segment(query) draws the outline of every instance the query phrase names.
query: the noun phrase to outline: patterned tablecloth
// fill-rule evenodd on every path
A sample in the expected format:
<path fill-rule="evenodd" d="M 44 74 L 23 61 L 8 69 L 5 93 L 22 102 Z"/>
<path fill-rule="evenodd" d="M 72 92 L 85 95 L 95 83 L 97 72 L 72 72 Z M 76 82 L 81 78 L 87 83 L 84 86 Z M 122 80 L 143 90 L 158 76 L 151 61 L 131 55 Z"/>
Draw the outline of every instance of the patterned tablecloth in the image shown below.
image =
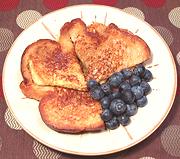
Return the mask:
<path fill-rule="evenodd" d="M 118 8 L 150 23 L 163 37 L 169 46 L 173 54 L 177 67 L 179 82 L 180 80 L 180 6 L 180 0 L 85 0 L 87 1 L 79 0 L 0 0 L 0 159 L 60 159 L 91 158 L 132 159 L 173 159 L 180 158 L 180 87 L 180 83 L 179 83 L 175 100 L 172 108 L 169 114 L 163 123 L 152 135 L 142 142 L 131 148 L 121 152 L 109 155 L 94 157 L 84 157 L 66 154 L 51 149 L 41 144 L 26 133 L 17 122 L 9 110 L 4 99 L 2 89 L 2 74 L 3 64 L 8 51 L 16 37 L 25 29 L 44 15 L 54 10 L 68 6 L 87 3 L 92 4 L 101 4 L 113 6 Z"/>

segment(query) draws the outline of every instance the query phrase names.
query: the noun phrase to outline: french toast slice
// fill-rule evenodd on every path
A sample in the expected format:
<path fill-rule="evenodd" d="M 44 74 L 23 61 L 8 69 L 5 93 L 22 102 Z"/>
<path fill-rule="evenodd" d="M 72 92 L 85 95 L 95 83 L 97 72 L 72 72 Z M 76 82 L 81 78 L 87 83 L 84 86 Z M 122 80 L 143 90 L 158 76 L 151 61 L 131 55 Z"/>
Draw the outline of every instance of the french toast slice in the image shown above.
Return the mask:
<path fill-rule="evenodd" d="M 88 26 L 87 27 L 87 32 L 98 33 L 100 36 L 103 35 L 106 29 L 106 25 L 102 24 L 103 23 L 94 22 Z"/>
<path fill-rule="evenodd" d="M 147 60 L 151 57 L 150 49 L 144 40 L 128 31 L 128 30 L 118 28 L 115 24 L 112 23 L 107 26 L 99 23 L 95 23 L 87 27 L 81 19 L 77 19 L 69 23 L 69 27 L 66 30 L 68 36 L 65 38 L 62 37 L 61 41 L 66 41 L 67 39 L 71 39 L 74 45 L 75 51 L 83 66 L 85 75 L 87 80 L 92 79 L 99 81 L 104 81 L 111 75 L 115 72 L 119 71 L 125 68 L 132 67 Z M 76 30 L 76 36 L 72 35 L 72 30 Z M 77 28 L 75 24 L 71 25 L 72 22 L 75 23 L 75 22 L 79 24 Z"/>
<path fill-rule="evenodd" d="M 79 35 L 84 34 L 85 28 L 86 30 L 86 26 L 85 24 L 81 19 L 77 18 L 78 19 L 74 19 L 70 22 L 66 22 L 62 27 L 60 30 L 60 33 L 59 42 L 61 46 L 62 51 L 65 52 L 70 52 L 74 51 L 74 45 L 73 41 L 76 40 L 76 39 Z"/>
<path fill-rule="evenodd" d="M 42 39 L 35 42 L 33 43 L 26 48 L 23 54 L 21 62 L 21 70 L 23 77 L 25 81 L 27 80 L 36 85 L 41 86 L 61 86 L 67 88 L 71 88 L 79 90 L 86 90 L 86 84 L 85 79 L 77 58 L 74 52 L 63 52 L 59 43 L 55 41 L 48 39 Z"/>
<path fill-rule="evenodd" d="M 23 80 L 20 84 L 20 86 L 19 86 L 22 92 L 25 96 L 27 98 L 34 99 L 39 101 L 43 97 L 49 93 L 55 91 L 55 87 L 51 86 L 41 86 L 34 83 L 32 77 L 29 67 L 29 59 L 31 55 L 31 52 L 29 51 L 27 51 L 23 53 L 21 61 L 21 70 L 23 78 Z"/>
<path fill-rule="evenodd" d="M 150 50 L 146 43 L 139 37 L 134 35 L 128 31 L 123 29 L 119 29 L 115 24 L 109 24 L 100 38 L 101 38 L 101 40 L 98 47 L 94 47 L 94 53 L 91 49 L 89 54 L 87 53 L 88 51 L 87 46 L 84 43 L 84 39 L 78 38 L 75 44 L 75 50 L 79 58 L 83 60 L 84 65 L 86 65 L 87 71 L 87 80 L 91 79 L 95 79 L 99 81 L 101 81 L 105 80 L 111 75 L 115 72 L 120 71 L 125 68 L 127 68 L 132 67 L 149 59 L 151 55 L 150 54 Z M 84 59 L 83 57 L 85 53 L 90 56 L 88 57 L 90 58 Z M 95 52 L 96 55 L 94 55 Z"/>
<path fill-rule="evenodd" d="M 91 98 L 88 92 L 84 92 L 71 89 L 59 88 L 58 87 L 57 91 L 53 92 L 42 98 L 39 105 L 39 109 L 42 119 L 46 125 L 55 130 L 60 132 L 71 133 L 77 133 L 91 131 L 99 131 L 105 129 L 104 123 L 101 118 L 100 114 L 102 111 L 100 103 L 96 101 Z"/>
<path fill-rule="evenodd" d="M 20 88 L 23 93 L 24 94 L 26 98 L 34 99 L 40 101 L 42 98 L 50 93 L 55 91 L 56 89 L 56 87 L 48 86 L 40 86 L 35 84 L 31 82 L 27 82 L 23 81 L 20 84 Z"/>
<path fill-rule="evenodd" d="M 120 29 L 114 24 L 109 24 L 108 26 L 98 23 L 94 23 L 88 26 L 80 19 L 75 19 L 70 22 L 65 23 L 61 29 L 61 33 L 59 43 L 55 42 L 56 41 L 46 39 L 40 40 L 30 45 L 25 51 L 22 57 L 21 69 L 24 80 L 21 82 L 20 87 L 23 93 L 29 98 L 40 100 L 39 109 L 42 119 L 49 127 L 59 132 L 72 133 L 79 133 L 89 131 L 100 131 L 105 129 L 104 123 L 100 116 L 102 109 L 100 103 L 92 99 L 87 91 L 86 80 L 95 79 L 98 81 L 105 81 L 111 74 L 124 68 L 130 67 L 143 62 L 150 58 L 150 51 L 146 43 L 139 37 L 124 29 Z"/>

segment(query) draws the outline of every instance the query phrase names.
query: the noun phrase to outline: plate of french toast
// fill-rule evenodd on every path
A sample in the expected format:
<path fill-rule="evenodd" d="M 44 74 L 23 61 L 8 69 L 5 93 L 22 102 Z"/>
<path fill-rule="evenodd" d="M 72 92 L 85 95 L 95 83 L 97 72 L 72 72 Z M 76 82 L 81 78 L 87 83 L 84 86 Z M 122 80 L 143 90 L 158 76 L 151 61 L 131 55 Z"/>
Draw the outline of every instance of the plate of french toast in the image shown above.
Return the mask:
<path fill-rule="evenodd" d="M 72 154 L 85 155 L 100 155 L 109 154 L 127 149 L 139 143 L 144 140 L 154 132 L 161 124 L 168 114 L 173 104 L 175 96 L 177 84 L 177 74 L 174 60 L 170 50 L 164 40 L 154 28 L 146 22 L 126 13 L 119 9 L 111 7 L 99 5 L 78 5 L 64 8 L 50 13 L 44 16 L 20 34 L 15 41 L 9 51 L 5 60 L 3 71 L 3 88 L 5 99 L 10 110 L 17 121 L 28 134 L 43 144 L 56 150 Z"/>

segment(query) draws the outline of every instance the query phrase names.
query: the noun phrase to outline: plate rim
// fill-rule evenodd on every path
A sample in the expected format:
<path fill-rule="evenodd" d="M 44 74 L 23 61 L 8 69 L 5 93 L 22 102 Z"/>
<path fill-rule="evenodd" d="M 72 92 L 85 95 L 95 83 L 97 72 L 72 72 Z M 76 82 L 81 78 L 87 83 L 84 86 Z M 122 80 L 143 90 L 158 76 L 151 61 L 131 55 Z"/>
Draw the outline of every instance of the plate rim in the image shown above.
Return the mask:
<path fill-rule="evenodd" d="M 174 58 L 171 51 L 169 47 L 158 31 L 154 29 L 152 25 L 151 25 L 147 22 L 129 13 L 127 13 L 121 9 L 116 7 L 108 6 L 104 5 L 92 4 L 78 4 L 80 5 L 75 5 L 69 6 L 59 9 L 49 12 L 44 15 L 37 21 L 24 30 L 18 35 L 8 51 L 3 65 L 2 78 L 3 93 L 4 95 L 5 101 L 10 111 L 13 115 L 16 120 L 25 132 L 29 134 L 32 138 L 49 147 L 58 151 L 66 153 L 75 155 L 88 156 L 97 156 L 111 154 L 125 150 L 140 143 L 154 133 L 155 130 L 157 130 L 166 118 L 170 111 L 173 105 L 176 94 L 177 84 L 177 70 Z M 122 148 L 115 149 L 113 150 L 93 153 L 87 152 L 81 152 L 69 150 L 57 147 L 57 146 L 50 144 L 45 141 L 40 139 L 40 138 L 33 134 L 27 129 L 23 126 L 22 127 L 23 124 L 17 119 L 15 114 L 12 109 L 9 103 L 8 98 L 5 91 L 5 68 L 8 57 L 10 54 L 12 49 L 16 42 L 27 29 L 36 23 L 43 18 L 44 18 L 49 15 L 69 8 L 74 8 L 83 7 L 81 6 L 87 7 L 91 6 L 103 8 L 109 8 L 117 10 L 135 18 L 142 22 L 153 30 L 158 36 L 164 44 L 170 56 L 174 72 L 174 83 L 172 97 L 171 95 L 170 101 L 168 104 L 168 108 L 166 112 L 158 123 L 154 126 L 152 130 L 148 131 L 150 132 L 148 133 L 138 140 L 132 143 L 127 146 L 125 146 Z"/>

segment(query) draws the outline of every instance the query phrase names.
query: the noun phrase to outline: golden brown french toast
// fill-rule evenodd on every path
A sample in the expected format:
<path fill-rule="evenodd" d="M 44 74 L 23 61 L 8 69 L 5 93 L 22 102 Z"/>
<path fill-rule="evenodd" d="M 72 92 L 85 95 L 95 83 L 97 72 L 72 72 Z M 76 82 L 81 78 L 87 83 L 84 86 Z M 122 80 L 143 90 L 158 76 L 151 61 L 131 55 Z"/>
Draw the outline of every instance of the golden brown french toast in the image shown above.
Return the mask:
<path fill-rule="evenodd" d="M 59 43 L 55 41 L 46 39 L 39 40 L 36 42 L 28 46 L 24 52 L 21 62 L 21 69 L 24 80 L 21 82 L 20 87 L 26 97 L 40 100 L 39 109 L 42 119 L 48 126 L 57 131 L 68 133 L 77 133 L 89 131 L 99 131 L 105 129 L 104 123 L 100 116 L 102 109 L 100 103 L 92 99 L 87 91 L 86 81 L 90 79 L 94 79 L 101 82 L 105 80 L 115 72 L 130 67 L 134 66 L 147 60 L 150 58 L 150 50 L 146 43 L 139 37 L 126 30 L 118 28 L 115 24 L 110 24 L 107 26 L 100 23 L 94 23 L 88 26 L 80 19 L 75 19 L 70 22 L 65 23 L 63 27 L 61 28 L 60 33 Z"/>
<path fill-rule="evenodd" d="M 137 36 L 134 35 L 126 30 L 119 29 L 116 25 L 112 24 L 108 25 L 104 33 L 102 38 L 103 40 L 102 41 L 96 49 L 96 53 L 95 51 L 96 56 L 93 55 L 95 54 L 88 55 L 90 56 L 87 60 L 83 62 L 86 66 L 87 69 L 88 67 L 87 75 L 87 79 L 95 79 L 101 81 L 101 80 L 105 80 L 113 73 L 122 70 L 122 69 L 131 67 L 143 62 L 150 58 L 150 51 L 147 45 L 142 39 Z M 75 47 L 75 49 L 80 59 L 83 55 L 82 51 L 85 45 L 81 45 L 83 39 L 79 40 L 77 40 Z M 88 49 L 85 53 L 87 54 Z M 93 60 L 89 61 L 90 58 Z"/>
<path fill-rule="evenodd" d="M 31 82 L 27 82 L 23 81 L 20 84 L 20 88 L 24 95 L 28 98 L 34 99 L 39 101 L 40 100 L 46 95 L 47 95 L 51 92 L 54 92 L 56 89 L 56 87 L 48 86 L 40 86 L 35 84 Z"/>
<path fill-rule="evenodd" d="M 87 80 L 92 79 L 99 81 L 103 81 L 107 79 L 110 75 L 117 71 L 119 71 L 125 68 L 131 67 L 143 62 L 149 59 L 151 55 L 150 54 L 150 50 L 146 43 L 139 37 L 126 30 L 118 28 L 114 23 L 107 25 L 109 26 L 102 25 L 104 24 L 95 23 L 87 27 L 84 22 L 79 19 L 73 20 L 73 22 L 77 22 L 79 24 L 77 28 L 76 25 L 69 23 L 69 27 L 66 30 L 70 36 L 69 39 L 71 39 L 74 44 L 75 51 L 78 57 L 82 63 L 84 68 L 84 72 Z M 76 36 L 72 34 L 71 30 L 76 30 Z M 60 40 L 64 42 L 69 38 L 65 38 Z"/>
<path fill-rule="evenodd" d="M 35 84 L 41 86 L 60 86 L 68 88 L 71 88 L 79 90 L 85 90 L 86 88 L 86 83 L 80 66 L 77 58 L 74 52 L 63 52 L 59 43 L 55 41 L 46 39 L 42 39 L 35 42 L 26 48 L 22 57 L 21 69 L 24 80 L 29 80 Z"/>
<path fill-rule="evenodd" d="M 66 22 L 62 27 L 60 30 L 60 33 L 59 42 L 61 46 L 62 51 L 65 52 L 70 52 L 74 51 L 74 46 L 73 41 L 80 35 L 84 33 L 84 29 L 86 29 L 86 26 L 84 22 L 78 18 L 76 19 L 74 19 L 70 22 Z"/>
<path fill-rule="evenodd" d="M 99 131 L 104 129 L 104 123 L 101 118 L 100 115 L 101 111 L 102 111 L 100 103 L 96 101 L 91 98 L 88 92 L 84 92 L 70 89 L 58 88 L 58 90 L 43 97 L 39 105 L 39 110 L 42 118 L 45 123 L 46 124 L 53 129 L 60 132 L 76 133 L 88 131 Z"/>
<path fill-rule="evenodd" d="M 103 35 L 106 29 L 106 25 L 102 24 L 103 23 L 94 22 L 88 26 L 87 27 L 87 32 L 98 33 L 101 37 L 102 33 Z"/>
<path fill-rule="evenodd" d="M 55 91 L 55 87 L 49 86 L 42 86 L 38 85 L 33 82 L 31 73 L 29 67 L 29 59 L 31 55 L 31 53 L 30 51 L 26 51 L 25 53 L 24 51 L 21 61 L 21 71 L 23 76 L 23 80 L 20 84 L 20 88 L 23 94 L 28 98 L 34 99 L 37 100 L 41 100 L 42 97 L 46 95 L 50 92 Z"/>

